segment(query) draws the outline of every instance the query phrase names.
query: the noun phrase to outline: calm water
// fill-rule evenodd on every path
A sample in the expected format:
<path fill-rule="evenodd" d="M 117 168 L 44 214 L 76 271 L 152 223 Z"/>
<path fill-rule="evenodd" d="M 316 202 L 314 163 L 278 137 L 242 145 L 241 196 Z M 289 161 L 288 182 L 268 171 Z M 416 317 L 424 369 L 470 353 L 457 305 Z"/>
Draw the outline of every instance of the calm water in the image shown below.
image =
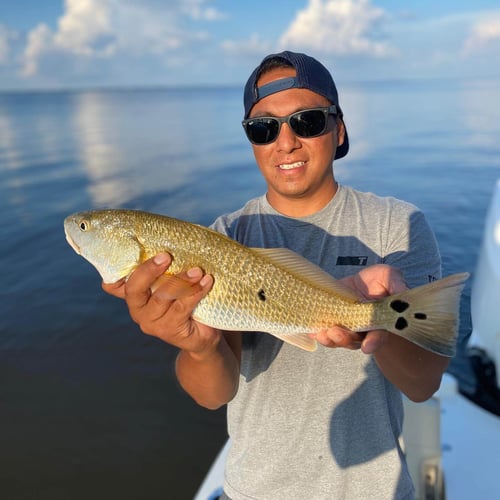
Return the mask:
<path fill-rule="evenodd" d="M 101 292 L 99 275 L 66 244 L 62 228 L 63 217 L 77 210 L 102 207 L 144 208 L 208 225 L 218 214 L 238 208 L 244 201 L 263 192 L 264 187 L 239 123 L 242 111 L 240 89 L 222 89 L 93 91 L 73 93 L 0 94 L 0 251 L 2 284 L 0 306 L 0 471 L 2 497 L 20 499 L 107 498 L 190 499 L 225 436 L 224 411 L 210 412 L 197 407 L 177 386 L 173 373 L 175 349 L 141 334 L 129 318 L 122 302 Z M 426 213 L 440 243 L 445 274 L 474 269 L 490 194 L 500 171 L 500 86 L 494 82 L 426 82 L 344 86 L 341 98 L 351 142 L 351 153 L 335 165 L 338 180 L 359 189 L 402 198 L 419 205 Z M 464 384 L 472 384 L 465 361 L 459 355 L 450 369 Z M 463 305 L 461 338 L 466 338 L 470 330 L 467 288 Z"/>

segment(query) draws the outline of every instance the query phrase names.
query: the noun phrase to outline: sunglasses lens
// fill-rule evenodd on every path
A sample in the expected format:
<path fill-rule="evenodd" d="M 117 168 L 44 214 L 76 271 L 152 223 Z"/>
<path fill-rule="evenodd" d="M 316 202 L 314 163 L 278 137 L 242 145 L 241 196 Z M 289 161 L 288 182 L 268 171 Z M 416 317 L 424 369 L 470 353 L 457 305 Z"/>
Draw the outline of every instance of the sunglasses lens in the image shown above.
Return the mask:
<path fill-rule="evenodd" d="M 328 116 L 334 113 L 331 106 L 330 108 L 311 109 L 297 112 L 287 116 L 279 118 L 269 117 L 259 117 L 252 119 L 244 120 L 243 123 L 248 139 L 254 144 L 261 145 L 268 144 L 276 140 L 280 131 L 281 123 L 288 123 L 291 128 L 296 135 L 304 138 L 315 137 L 324 134 L 327 129 L 327 124 Z"/>
<path fill-rule="evenodd" d="M 320 135 L 325 132 L 327 121 L 327 116 L 322 110 L 309 110 L 301 112 L 295 114 L 290 117 L 290 125 L 293 130 L 298 136 L 306 138 L 309 137 L 314 137 Z"/>
<path fill-rule="evenodd" d="M 248 122 L 245 127 L 247 136 L 252 143 L 257 144 L 266 144 L 275 140 L 278 134 L 280 126 L 279 122 L 272 118 L 260 118 Z"/>

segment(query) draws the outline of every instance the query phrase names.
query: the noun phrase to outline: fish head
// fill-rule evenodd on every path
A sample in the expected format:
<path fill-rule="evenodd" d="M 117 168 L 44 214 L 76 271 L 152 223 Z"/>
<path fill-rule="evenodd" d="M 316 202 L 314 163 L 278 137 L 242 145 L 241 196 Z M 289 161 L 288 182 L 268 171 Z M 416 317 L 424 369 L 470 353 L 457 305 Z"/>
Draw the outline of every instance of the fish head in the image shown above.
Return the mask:
<path fill-rule="evenodd" d="M 128 276 L 140 264 L 143 248 L 133 231 L 133 225 L 128 225 L 119 215 L 118 211 L 108 210 L 97 210 L 77 213 L 68 216 L 64 221 L 64 228 L 67 241 L 77 254 L 81 255 L 95 267 L 105 283 L 113 283 Z"/>

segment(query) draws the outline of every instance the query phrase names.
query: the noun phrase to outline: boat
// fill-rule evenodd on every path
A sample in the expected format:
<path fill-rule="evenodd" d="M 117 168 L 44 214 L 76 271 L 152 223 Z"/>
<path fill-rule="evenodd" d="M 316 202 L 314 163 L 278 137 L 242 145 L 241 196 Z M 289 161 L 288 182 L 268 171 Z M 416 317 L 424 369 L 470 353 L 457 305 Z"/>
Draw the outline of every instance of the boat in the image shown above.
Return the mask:
<path fill-rule="evenodd" d="M 469 500 L 473 498 L 488 500 L 500 498 L 500 486 L 497 475 L 500 471 L 500 388 L 496 370 L 500 365 L 500 178 L 495 185 L 486 219 L 484 233 L 471 289 L 471 313 L 473 329 L 467 347 L 467 358 L 475 377 L 475 388 L 462 387 L 452 375 L 445 373 L 440 388 L 432 398 L 422 403 L 416 403 L 404 398 L 405 416 L 403 435 L 408 465 L 416 490 L 416 500 Z M 225 459 L 230 445 L 229 439 L 219 452 L 193 500 L 217 500 L 222 492 Z"/>

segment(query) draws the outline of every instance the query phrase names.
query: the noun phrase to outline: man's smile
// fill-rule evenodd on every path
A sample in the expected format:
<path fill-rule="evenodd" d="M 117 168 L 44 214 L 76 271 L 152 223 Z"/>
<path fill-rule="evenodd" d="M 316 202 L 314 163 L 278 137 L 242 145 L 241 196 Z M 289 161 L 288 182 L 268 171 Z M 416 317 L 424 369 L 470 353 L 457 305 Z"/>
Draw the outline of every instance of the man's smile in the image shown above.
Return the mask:
<path fill-rule="evenodd" d="M 299 161 L 292 163 L 288 163 L 280 164 L 278 165 L 279 169 L 284 170 L 290 170 L 295 169 L 301 167 L 305 165 L 305 162 L 303 161 Z"/>

